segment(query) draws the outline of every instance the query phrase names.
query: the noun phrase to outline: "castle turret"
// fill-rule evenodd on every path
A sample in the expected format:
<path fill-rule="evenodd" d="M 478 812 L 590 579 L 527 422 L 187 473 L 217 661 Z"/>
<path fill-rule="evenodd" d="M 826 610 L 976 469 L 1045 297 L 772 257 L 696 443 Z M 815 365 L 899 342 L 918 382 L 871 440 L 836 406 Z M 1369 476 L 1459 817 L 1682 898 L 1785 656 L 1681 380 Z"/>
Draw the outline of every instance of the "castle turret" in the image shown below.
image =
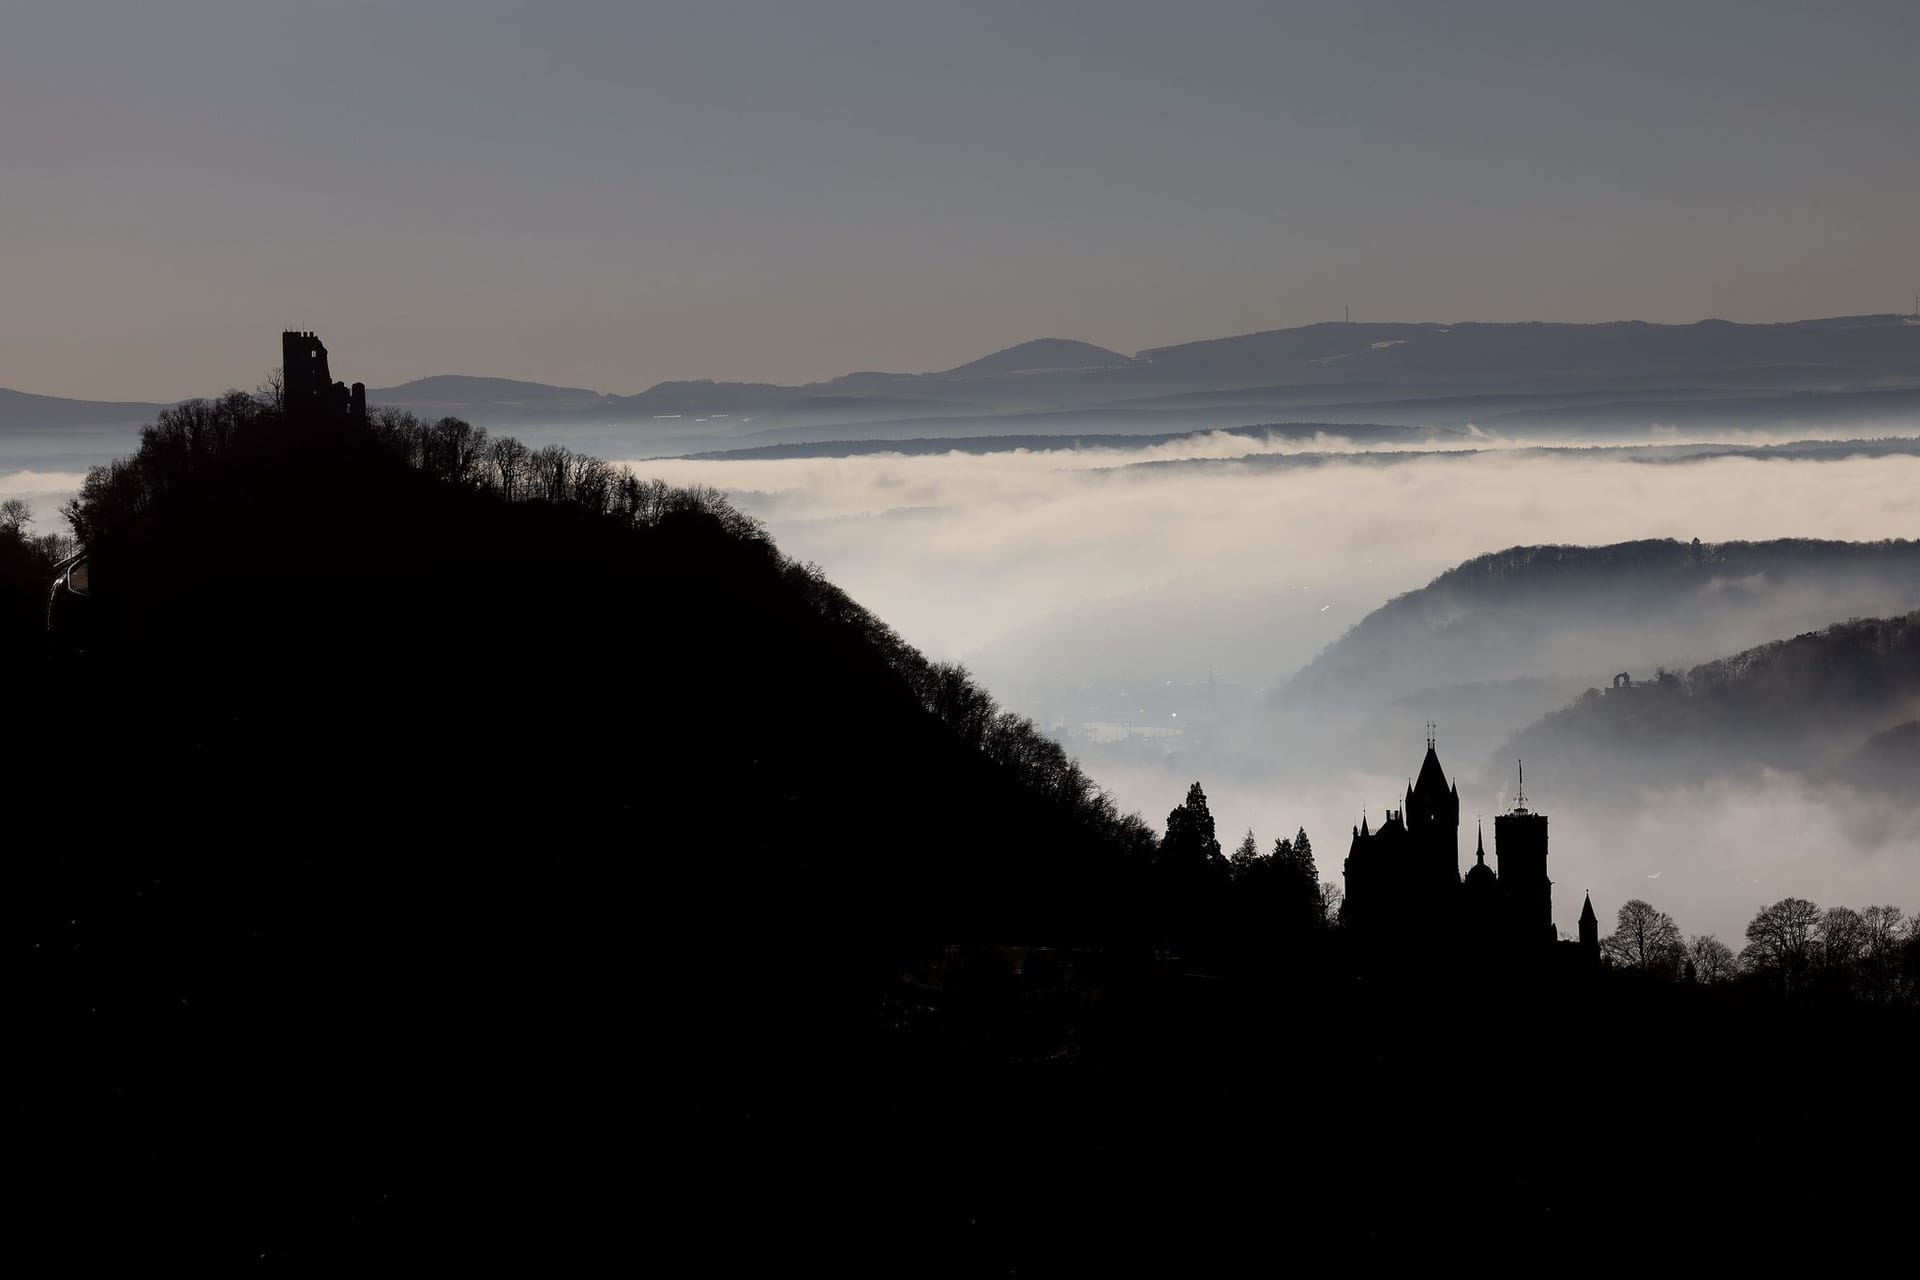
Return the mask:
<path fill-rule="evenodd" d="M 1597 964 L 1599 956 L 1599 937 L 1598 920 L 1591 903 L 1589 892 L 1585 899 L 1579 919 L 1579 944 L 1583 957 L 1590 963 Z"/>
<path fill-rule="evenodd" d="M 1486 865 L 1483 833 L 1477 825 L 1476 844 L 1476 861 L 1474 866 L 1468 870 L 1464 878 L 1464 883 L 1468 891 L 1476 896 L 1494 891 L 1498 881 L 1494 871 Z"/>
<path fill-rule="evenodd" d="M 1433 726 L 1428 725 L 1426 754 L 1416 779 L 1409 789 L 1404 818 L 1420 864 L 1420 874 L 1433 884 L 1457 886 L 1460 882 L 1458 843 L 1459 801 L 1457 790 L 1449 782 L 1437 756 Z"/>

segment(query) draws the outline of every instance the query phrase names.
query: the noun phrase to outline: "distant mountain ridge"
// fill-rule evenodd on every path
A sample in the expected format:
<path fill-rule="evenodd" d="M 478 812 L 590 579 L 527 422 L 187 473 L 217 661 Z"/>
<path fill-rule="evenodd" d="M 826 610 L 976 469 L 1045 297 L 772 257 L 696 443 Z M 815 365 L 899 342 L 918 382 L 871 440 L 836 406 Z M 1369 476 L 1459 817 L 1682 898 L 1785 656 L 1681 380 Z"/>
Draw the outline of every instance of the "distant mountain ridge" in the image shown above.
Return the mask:
<path fill-rule="evenodd" d="M 369 399 L 398 404 L 441 402 L 508 401 L 531 402 L 566 401 L 605 401 L 614 397 L 588 389 L 488 376 L 441 374 L 413 380 L 396 386 L 369 390 Z"/>
<path fill-rule="evenodd" d="M 630 396 L 487 376 L 440 374 L 372 391 L 372 403 L 502 421 L 534 412 L 613 420 L 765 414 L 780 425 L 870 419 L 883 413 L 995 415 L 1098 408 L 1251 414 L 1250 420 L 1283 418 L 1287 407 L 1315 406 L 1312 417 L 1344 402 L 1366 420 L 1418 426 L 1454 425 L 1482 413 L 1528 419 L 1546 413 L 1562 426 L 1639 424 L 1682 416 L 1717 422 L 1713 405 L 1725 401 L 1723 417 L 1763 417 L 1794 392 L 1907 393 L 1920 389 L 1920 322 L 1893 313 L 1762 324 L 1706 320 L 1690 324 L 1521 322 L 1401 323 L 1325 322 L 1144 349 L 1133 356 L 1074 339 L 1040 337 L 945 369 L 918 373 L 862 371 L 804 384 L 669 379 Z M 101 414 L 55 398 L 0 392 L 0 425 L 58 425 L 64 415 Z M 1799 411 L 1911 413 L 1911 398 L 1884 403 L 1788 405 Z"/>
<path fill-rule="evenodd" d="M 169 405 L 149 402 L 90 401 L 38 395 L 0 388 L 0 430 L 94 426 L 124 426 L 137 425 L 151 420 Z"/>

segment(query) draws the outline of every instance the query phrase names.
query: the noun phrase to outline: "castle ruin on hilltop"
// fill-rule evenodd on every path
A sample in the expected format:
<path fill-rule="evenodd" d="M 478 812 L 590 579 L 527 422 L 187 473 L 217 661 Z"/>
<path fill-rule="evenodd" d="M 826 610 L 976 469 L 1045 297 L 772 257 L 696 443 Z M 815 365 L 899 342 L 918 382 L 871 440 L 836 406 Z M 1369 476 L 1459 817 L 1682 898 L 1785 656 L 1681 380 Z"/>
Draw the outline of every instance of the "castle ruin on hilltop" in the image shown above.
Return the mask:
<path fill-rule="evenodd" d="M 356 381 L 351 387 L 333 380 L 329 369 L 327 350 L 315 333 L 304 331 L 282 331 L 283 406 L 288 422 L 319 423 L 334 421 L 366 422 L 367 416 L 365 385 Z"/>

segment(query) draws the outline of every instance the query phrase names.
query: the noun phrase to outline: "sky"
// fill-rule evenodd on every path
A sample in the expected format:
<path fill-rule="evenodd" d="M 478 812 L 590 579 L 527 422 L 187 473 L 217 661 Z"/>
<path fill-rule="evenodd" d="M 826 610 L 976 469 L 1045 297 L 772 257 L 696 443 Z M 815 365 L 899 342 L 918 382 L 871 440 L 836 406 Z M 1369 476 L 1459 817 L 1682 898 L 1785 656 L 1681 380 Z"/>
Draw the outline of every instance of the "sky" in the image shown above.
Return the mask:
<path fill-rule="evenodd" d="M 482 373 L 632 393 L 666 377 L 806 381 L 858 369 L 937 370 L 1034 336 L 1073 337 L 1123 350 L 1340 317 L 1383 320 L 1769 320 L 1908 309 L 1920 280 L 1920 157 L 1909 132 L 1920 111 L 1920 7 L 1909 3 L 1510 4 L 781 0 L 642 3 L 303 0 L 6 0 L 0 32 L 0 387 L 75 397 L 168 400 L 257 382 L 275 360 L 274 329 L 314 328 L 327 337 L 341 375 L 378 386 L 439 372 Z"/>

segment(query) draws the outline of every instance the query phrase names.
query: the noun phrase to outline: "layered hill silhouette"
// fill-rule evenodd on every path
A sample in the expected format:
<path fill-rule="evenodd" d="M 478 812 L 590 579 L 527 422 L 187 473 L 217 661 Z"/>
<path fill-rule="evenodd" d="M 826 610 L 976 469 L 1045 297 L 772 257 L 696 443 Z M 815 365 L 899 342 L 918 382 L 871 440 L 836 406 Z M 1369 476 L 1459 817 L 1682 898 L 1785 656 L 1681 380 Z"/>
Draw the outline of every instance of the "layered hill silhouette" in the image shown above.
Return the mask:
<path fill-rule="evenodd" d="M 1390 767 L 1409 726 L 1435 720 L 1472 754 L 1490 753 L 1489 777 L 1511 779 L 1515 734 L 1620 675 L 1635 684 L 1845 619 L 1903 614 L 1920 605 L 1920 543 L 1901 540 L 1867 543 L 1799 539 L 1714 543 L 1658 539 L 1598 546 L 1520 546 L 1475 557 L 1375 609 L 1276 689 L 1250 720 L 1260 738 L 1283 746 L 1309 740 L 1314 748 L 1289 764 L 1300 770 Z"/>
<path fill-rule="evenodd" d="M 1763 767 L 1861 781 L 1911 796 L 1912 772 L 1899 779 L 1898 769 L 1914 757 L 1920 705 L 1920 618 L 1920 612 L 1889 618 L 1854 619 L 1630 685 L 1591 690 L 1573 704 L 1516 734 L 1505 752 L 1540 761 L 1543 778 L 1587 786 L 1683 782 Z"/>
<path fill-rule="evenodd" d="M 674 379 L 628 395 L 488 377 L 439 375 L 372 391 L 372 402 L 426 413 L 456 413 L 488 425 L 556 421 L 650 423 L 657 419 L 706 418 L 695 440 L 743 439 L 759 431 L 921 421 L 895 433 L 925 436 L 933 419 L 972 420 L 953 434 L 1089 430 L 1088 421 L 1055 422 L 1046 415 L 1100 409 L 1111 429 L 1148 432 L 1278 421 L 1328 421 L 1459 429 L 1470 423 L 1506 430 L 1642 432 L 1655 423 L 1701 427 L 1842 422 L 1858 426 L 1910 414 L 1920 399 L 1920 323 L 1900 315 L 1870 315 L 1779 323 L 1321 323 L 1147 349 L 1131 356 L 1077 340 L 1049 338 L 1026 341 L 941 371 L 854 372 L 805 385 Z M 0 392 L 0 429 L 49 426 L 77 415 L 90 421 L 139 422 L 153 413 Z"/>
<path fill-rule="evenodd" d="M 79 400 L 32 394 L 0 387 L 0 432 L 77 427 L 135 427 L 150 420 L 166 406 L 158 403 Z"/>
<path fill-rule="evenodd" d="M 1287 682 L 1277 696 L 1281 702 L 1376 705 L 1425 690 L 1449 686 L 1567 676 L 1593 683 L 1622 670 L 1648 675 L 1650 667 L 1735 650 L 1841 618 L 1903 612 L 1920 603 L 1920 543 L 1903 540 L 1863 543 L 1802 539 L 1714 543 L 1661 539 L 1597 546 L 1521 546 L 1476 557 L 1374 610 Z"/>

